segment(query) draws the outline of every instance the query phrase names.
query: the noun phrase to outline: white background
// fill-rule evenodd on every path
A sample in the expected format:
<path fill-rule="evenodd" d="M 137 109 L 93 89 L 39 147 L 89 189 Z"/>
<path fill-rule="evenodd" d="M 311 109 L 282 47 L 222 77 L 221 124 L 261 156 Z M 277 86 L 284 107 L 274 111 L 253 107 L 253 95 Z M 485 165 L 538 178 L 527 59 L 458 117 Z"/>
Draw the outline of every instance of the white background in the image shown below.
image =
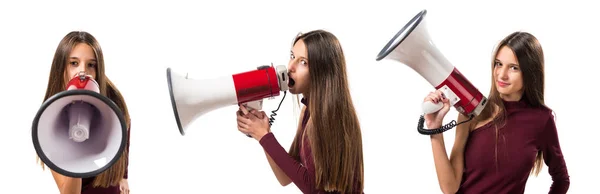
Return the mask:
<path fill-rule="evenodd" d="M 58 193 L 50 172 L 37 166 L 31 136 L 31 122 L 42 102 L 54 51 L 64 35 L 73 30 L 83 30 L 92 33 L 99 41 L 105 54 L 106 72 L 125 96 L 132 118 L 129 182 L 132 193 L 300 193 L 294 184 L 281 188 L 272 172 L 258 142 L 237 132 L 234 113 L 237 106 L 227 106 L 198 118 L 185 136 L 179 135 L 167 91 L 166 68 L 171 67 L 180 72 L 189 72 L 192 77 L 206 79 L 252 70 L 258 66 L 272 63 L 287 65 L 291 40 L 300 31 L 324 29 L 334 33 L 340 40 L 346 55 L 351 92 L 362 124 L 363 135 L 366 193 L 440 193 L 434 168 L 429 138 L 416 132 L 421 100 L 434 88 L 408 66 L 392 61 L 375 62 L 375 57 L 388 40 L 419 11 L 426 8 L 429 32 L 439 50 L 486 96 L 490 87 L 490 66 L 492 49 L 502 38 L 516 30 L 530 31 L 541 41 L 546 57 L 546 102 L 556 113 L 560 140 L 571 177 L 570 193 L 587 193 L 596 189 L 598 178 L 596 139 L 600 134 L 597 122 L 597 91 L 592 83 L 597 83 L 599 31 L 594 23 L 600 16 L 593 5 L 570 1 L 562 4 L 541 2 L 511 1 L 484 3 L 477 1 L 448 2 L 418 1 L 373 1 L 358 3 L 295 1 L 218 1 L 207 3 L 184 3 L 172 1 L 160 3 L 138 2 L 105 3 L 86 1 L 57 2 L 49 1 L 9 3 L 5 1 L 0 4 L 0 84 L 1 89 L 0 112 L 0 185 L 4 193 Z M 279 141 L 287 150 L 293 138 L 298 114 L 294 114 L 292 99 L 288 94 L 272 128 Z M 545 166 L 539 177 L 530 177 L 525 193 L 546 193 L 551 183 Z M 265 111 L 273 111 L 282 98 L 265 101 Z M 454 129 L 446 133 L 446 143 L 449 151 L 453 143 Z M 446 123 L 456 118 L 457 112 L 453 109 L 446 118 Z"/>

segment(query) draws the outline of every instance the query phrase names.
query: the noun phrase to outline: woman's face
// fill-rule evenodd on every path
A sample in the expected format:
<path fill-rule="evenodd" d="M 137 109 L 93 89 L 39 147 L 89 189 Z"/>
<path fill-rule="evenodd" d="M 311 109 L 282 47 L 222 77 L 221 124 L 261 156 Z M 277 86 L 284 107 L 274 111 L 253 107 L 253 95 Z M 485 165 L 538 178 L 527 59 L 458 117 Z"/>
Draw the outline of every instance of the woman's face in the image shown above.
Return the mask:
<path fill-rule="evenodd" d="M 503 99 L 509 101 L 516 101 L 520 99 L 523 93 L 523 84 L 522 73 L 517 59 L 512 50 L 509 47 L 505 46 L 499 50 L 494 63 L 494 83 L 497 90 L 500 94 Z"/>
<path fill-rule="evenodd" d="M 295 94 L 300 94 L 307 95 L 310 81 L 309 76 L 309 67 L 307 55 L 307 50 L 303 40 L 298 40 L 294 45 L 291 51 L 290 57 L 290 61 L 288 65 L 289 76 L 292 81 L 293 85 L 288 84 L 290 93 Z"/>
<path fill-rule="evenodd" d="M 78 43 L 72 50 L 68 57 L 66 67 L 65 78 L 67 81 L 78 75 L 82 71 L 91 76 L 95 79 L 96 77 L 96 68 L 97 62 L 95 54 L 92 48 L 88 44 L 82 43 Z"/>

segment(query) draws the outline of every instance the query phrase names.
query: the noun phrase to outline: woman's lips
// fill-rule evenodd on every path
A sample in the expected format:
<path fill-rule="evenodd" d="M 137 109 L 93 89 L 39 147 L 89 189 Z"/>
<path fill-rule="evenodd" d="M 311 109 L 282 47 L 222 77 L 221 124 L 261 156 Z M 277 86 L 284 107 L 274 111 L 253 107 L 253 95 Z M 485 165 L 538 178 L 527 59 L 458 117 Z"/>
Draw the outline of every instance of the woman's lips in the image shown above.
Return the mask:
<path fill-rule="evenodd" d="M 505 82 L 499 81 L 497 81 L 498 86 L 503 87 L 510 85 L 510 84 Z"/>

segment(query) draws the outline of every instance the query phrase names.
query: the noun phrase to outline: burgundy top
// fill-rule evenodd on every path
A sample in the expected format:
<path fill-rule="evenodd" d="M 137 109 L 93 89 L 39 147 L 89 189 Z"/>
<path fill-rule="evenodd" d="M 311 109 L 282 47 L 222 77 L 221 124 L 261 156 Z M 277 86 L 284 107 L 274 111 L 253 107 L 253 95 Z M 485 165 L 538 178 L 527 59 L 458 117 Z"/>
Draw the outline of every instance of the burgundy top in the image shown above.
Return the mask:
<path fill-rule="evenodd" d="M 480 127 L 471 132 L 467 141 L 464 154 L 464 171 L 461 184 L 457 193 L 512 193 L 524 193 L 526 183 L 533 167 L 537 152 L 542 151 L 544 161 L 552 178 L 553 183 L 549 189 L 549 193 L 566 193 L 570 185 L 570 179 L 560 146 L 554 119 L 551 109 L 545 108 L 536 108 L 529 106 L 525 99 L 518 101 L 503 101 L 506 108 L 507 117 L 505 125 L 498 129 L 497 152 L 496 157 L 496 136 L 495 127 L 491 122 Z"/>
<path fill-rule="evenodd" d="M 311 194 L 316 193 L 320 194 L 323 193 L 339 193 L 337 192 L 324 192 L 326 191 L 316 189 L 315 174 L 315 168 L 311 150 L 308 138 L 305 138 L 303 143 L 301 144 L 300 157 L 301 161 L 297 161 L 289 155 L 285 149 L 279 144 L 273 133 L 268 133 L 260 139 L 260 143 L 264 149 L 278 166 L 302 192 Z M 308 108 L 305 110 L 302 122 L 302 135 L 304 134 L 304 130 L 308 121 L 310 116 Z M 304 97 L 301 101 L 306 107 L 308 107 L 308 100 Z M 355 184 L 356 192 L 353 193 L 360 193 L 359 190 L 358 184 Z"/>
<path fill-rule="evenodd" d="M 82 181 L 82 185 L 81 194 L 120 194 L 120 185 L 118 184 L 114 186 L 110 186 L 106 188 L 100 187 L 92 187 L 95 177 L 92 177 L 88 178 L 83 178 Z M 130 131 L 128 128 L 127 142 L 126 147 L 127 151 L 129 151 Z M 126 165 L 124 179 L 128 179 L 128 165 L 129 161 L 127 159 Z M 128 157 L 128 155 L 125 156 Z"/>

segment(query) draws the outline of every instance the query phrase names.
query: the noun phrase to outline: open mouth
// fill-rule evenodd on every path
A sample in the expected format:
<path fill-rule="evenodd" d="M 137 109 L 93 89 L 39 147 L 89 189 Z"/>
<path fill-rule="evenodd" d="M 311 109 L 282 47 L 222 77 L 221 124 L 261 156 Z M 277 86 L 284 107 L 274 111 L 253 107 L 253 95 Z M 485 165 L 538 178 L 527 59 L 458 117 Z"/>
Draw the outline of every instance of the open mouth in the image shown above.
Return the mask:
<path fill-rule="evenodd" d="M 295 83 L 294 79 L 290 77 L 289 76 L 288 87 L 293 87 Z"/>

